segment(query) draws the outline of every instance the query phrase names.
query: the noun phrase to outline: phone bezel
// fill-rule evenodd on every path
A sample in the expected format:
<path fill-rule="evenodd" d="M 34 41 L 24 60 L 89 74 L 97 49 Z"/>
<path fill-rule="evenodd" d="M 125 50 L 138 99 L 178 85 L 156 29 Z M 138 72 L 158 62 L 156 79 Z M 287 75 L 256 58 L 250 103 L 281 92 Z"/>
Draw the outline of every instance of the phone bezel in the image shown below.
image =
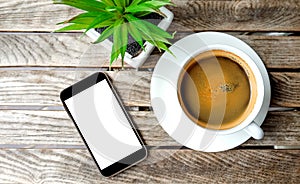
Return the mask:
<path fill-rule="evenodd" d="M 60 95 L 61 100 L 65 109 L 75 125 L 76 128 L 89 151 L 100 172 L 103 176 L 108 177 L 112 176 L 124 170 L 129 167 L 134 165 L 141 161 L 147 157 L 147 150 L 137 130 L 136 129 L 132 120 L 122 104 L 121 100 L 109 79 L 109 78 L 104 72 L 98 72 L 94 74 L 63 90 Z M 101 169 L 94 156 L 86 141 L 79 128 L 76 122 L 64 101 L 72 97 L 90 87 L 102 81 L 102 80 L 106 80 L 110 87 L 128 121 L 131 126 L 133 131 L 138 139 L 142 147 L 141 149 L 107 167 L 108 168 Z"/>

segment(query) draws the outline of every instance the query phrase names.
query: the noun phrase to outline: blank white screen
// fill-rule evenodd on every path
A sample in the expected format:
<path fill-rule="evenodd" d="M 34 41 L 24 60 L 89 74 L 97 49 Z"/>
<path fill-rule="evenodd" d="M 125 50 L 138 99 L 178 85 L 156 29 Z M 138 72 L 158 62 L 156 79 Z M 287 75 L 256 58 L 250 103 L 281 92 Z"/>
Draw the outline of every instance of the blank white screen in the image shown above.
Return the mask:
<path fill-rule="evenodd" d="M 142 148 L 140 143 L 132 129 L 116 98 L 110 88 L 106 80 L 102 80 L 102 81 L 68 99 L 65 102 L 76 123 L 96 160 L 100 168 L 103 169 L 124 158 L 137 151 Z"/>

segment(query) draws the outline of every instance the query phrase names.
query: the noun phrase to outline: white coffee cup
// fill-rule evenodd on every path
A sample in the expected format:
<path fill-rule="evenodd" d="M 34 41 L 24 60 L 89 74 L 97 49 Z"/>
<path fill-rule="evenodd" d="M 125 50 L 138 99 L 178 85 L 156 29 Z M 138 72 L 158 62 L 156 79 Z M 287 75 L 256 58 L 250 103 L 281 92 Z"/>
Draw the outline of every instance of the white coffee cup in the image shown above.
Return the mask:
<path fill-rule="evenodd" d="M 202 32 L 190 35 L 174 43 L 170 48 L 174 55 L 165 52 L 159 60 L 153 72 L 150 91 L 151 97 L 151 103 L 155 115 L 161 127 L 165 130 L 167 134 L 179 143 L 194 150 L 209 152 L 216 152 L 231 149 L 243 143 L 251 137 L 258 139 L 263 138 L 263 132 L 259 126 L 263 123 L 269 108 L 271 96 L 271 87 L 267 71 L 262 61 L 255 51 L 251 47 L 241 40 L 233 36 L 224 33 L 214 32 Z M 258 93 L 258 97 L 251 114 L 247 112 L 247 118 L 242 117 L 240 123 L 230 127 L 227 129 L 223 128 L 219 129 L 209 129 L 194 122 L 183 109 L 178 96 L 178 87 L 183 69 L 187 63 L 189 63 L 192 57 L 196 57 L 200 53 L 214 49 L 221 49 L 226 50 L 240 56 L 249 63 L 256 77 Z"/>
<path fill-rule="evenodd" d="M 186 58 L 185 66 L 187 64 L 191 61 L 192 57 L 193 58 L 200 54 L 210 50 L 220 50 L 232 53 L 236 55 L 242 59 L 249 67 L 248 67 L 251 71 L 253 74 L 255 80 L 254 84 L 250 84 L 256 86 L 256 95 L 257 93 L 255 100 L 254 105 L 251 109 L 251 111 L 245 119 L 239 124 L 229 129 L 221 130 L 209 129 L 204 127 L 200 127 L 206 130 L 205 131 L 218 134 L 230 134 L 243 130 L 249 134 L 251 136 L 256 139 L 262 139 L 264 135 L 263 130 L 254 121 L 261 109 L 263 103 L 264 97 L 264 85 L 262 76 L 258 68 L 253 60 L 246 54 L 240 50 L 236 48 L 226 45 L 221 45 L 215 44 L 217 45 L 211 45 L 205 48 L 200 49 L 188 58 Z M 178 76 L 177 81 L 180 77 Z M 190 119 L 194 122 L 195 120 Z"/>

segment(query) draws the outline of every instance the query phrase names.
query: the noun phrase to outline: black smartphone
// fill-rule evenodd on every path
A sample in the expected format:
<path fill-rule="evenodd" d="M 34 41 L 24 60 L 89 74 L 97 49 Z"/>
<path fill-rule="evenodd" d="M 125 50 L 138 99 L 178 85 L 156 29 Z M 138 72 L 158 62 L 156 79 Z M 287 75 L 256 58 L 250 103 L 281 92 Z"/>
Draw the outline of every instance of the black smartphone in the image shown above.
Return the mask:
<path fill-rule="evenodd" d="M 117 93 L 109 79 L 109 77 L 104 73 L 98 72 L 67 88 L 61 92 L 60 97 L 65 109 L 74 123 L 81 136 L 94 160 L 102 175 L 107 177 L 112 176 L 141 161 L 147 157 L 147 151 L 129 115 L 126 111 Z"/>

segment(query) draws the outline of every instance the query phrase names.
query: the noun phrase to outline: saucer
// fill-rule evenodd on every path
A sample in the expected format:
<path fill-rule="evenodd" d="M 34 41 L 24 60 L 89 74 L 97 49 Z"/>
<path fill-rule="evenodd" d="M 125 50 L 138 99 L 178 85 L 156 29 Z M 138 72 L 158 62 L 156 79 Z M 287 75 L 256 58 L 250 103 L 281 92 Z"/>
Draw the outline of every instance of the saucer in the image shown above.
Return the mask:
<path fill-rule="evenodd" d="M 268 74 L 263 62 L 254 50 L 244 42 L 237 38 L 227 34 L 215 32 L 204 32 L 188 36 L 180 40 L 171 46 L 170 50 L 174 53 L 175 57 L 168 53 L 164 53 L 158 62 L 153 73 L 151 84 L 151 103 L 155 114 L 162 128 L 175 140 L 179 143 L 189 148 L 196 150 L 207 152 L 215 152 L 222 151 L 234 148 L 248 140 L 250 136 L 244 129 L 230 134 L 213 133 L 210 131 L 205 130 L 188 118 L 182 109 L 178 99 L 177 92 L 178 79 L 184 65 L 189 61 L 190 57 L 195 55 L 203 50 L 208 50 L 216 45 L 225 45 L 233 47 L 247 54 L 256 64 L 263 78 L 263 82 L 265 87 L 264 91 L 265 95 L 263 100 L 263 104 L 258 114 L 254 120 L 260 127 L 263 122 L 269 109 L 271 94 L 271 89 Z"/>

